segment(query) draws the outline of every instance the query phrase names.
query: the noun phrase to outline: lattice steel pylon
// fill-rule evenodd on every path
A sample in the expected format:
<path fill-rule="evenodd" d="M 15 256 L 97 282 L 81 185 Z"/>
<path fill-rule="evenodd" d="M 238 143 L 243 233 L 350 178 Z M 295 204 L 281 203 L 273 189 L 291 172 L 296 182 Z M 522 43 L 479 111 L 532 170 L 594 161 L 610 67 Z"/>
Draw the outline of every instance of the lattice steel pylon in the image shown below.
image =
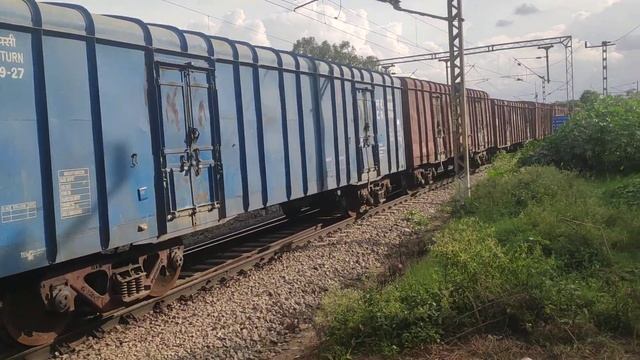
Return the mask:
<path fill-rule="evenodd" d="M 565 50 L 565 71 L 566 91 L 566 95 L 567 103 L 572 107 L 574 102 L 569 100 L 575 100 L 574 83 L 573 50 L 573 40 L 571 36 L 562 40 L 562 44 Z"/>
<path fill-rule="evenodd" d="M 451 83 L 451 118 L 453 123 L 454 135 L 455 156 L 454 163 L 456 175 L 460 181 L 463 194 L 468 197 L 471 195 L 469 151 L 469 143 L 466 98 L 463 24 L 464 20 L 462 16 L 462 0 L 447 0 L 448 9 L 449 55 L 450 66 L 449 67 Z"/>
<path fill-rule="evenodd" d="M 603 96 L 608 96 L 608 47 L 616 45 L 610 41 L 602 41 L 601 45 L 592 46 L 588 45 L 588 42 L 585 42 L 585 48 L 595 48 L 602 47 L 602 70 L 603 92 Z"/>
<path fill-rule="evenodd" d="M 441 16 L 403 8 L 400 4 L 402 0 L 377 0 L 390 4 L 397 10 L 415 15 L 428 17 L 448 22 L 449 44 L 449 51 L 444 53 L 448 56 L 451 87 L 451 126 L 454 130 L 453 141 L 455 155 L 454 166 L 461 187 L 459 193 L 464 197 L 471 197 L 469 157 L 469 143 L 466 100 L 464 59 L 465 53 L 463 31 L 462 0 L 447 0 L 448 16 Z"/>

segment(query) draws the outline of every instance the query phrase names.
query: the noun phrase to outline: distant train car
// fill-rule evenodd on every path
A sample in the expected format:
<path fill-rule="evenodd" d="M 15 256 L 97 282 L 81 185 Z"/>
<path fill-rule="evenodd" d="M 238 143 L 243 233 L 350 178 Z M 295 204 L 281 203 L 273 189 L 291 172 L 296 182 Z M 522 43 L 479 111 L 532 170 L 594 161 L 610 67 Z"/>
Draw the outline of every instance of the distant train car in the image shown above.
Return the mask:
<path fill-rule="evenodd" d="M 492 116 L 494 120 L 494 132 L 496 140 L 496 147 L 499 149 L 504 149 L 524 142 L 530 139 L 531 135 L 531 124 L 535 115 L 535 107 L 532 108 L 531 104 L 526 102 L 492 99 Z"/>
<path fill-rule="evenodd" d="M 541 103 L 536 103 L 536 112 L 535 123 L 534 128 L 535 130 L 533 138 L 537 139 L 541 139 L 551 134 L 551 127 L 553 112 L 553 105 Z"/>
<path fill-rule="evenodd" d="M 479 90 L 471 89 L 467 89 L 467 115 L 469 120 L 470 151 L 475 157 L 477 161 L 482 163 L 486 160 L 487 152 L 495 146 L 495 135 L 493 129 L 493 123 L 490 98 L 488 93 Z"/>
<path fill-rule="evenodd" d="M 434 82 L 409 78 L 401 78 L 403 88 L 405 115 L 404 121 L 407 145 L 406 149 L 408 168 L 413 170 L 416 182 L 421 183 L 429 182 L 438 170 L 450 165 L 454 157 L 453 134 L 450 109 L 451 105 L 450 86 Z M 485 157 L 488 150 L 494 146 L 495 138 L 492 125 L 491 112 L 491 102 L 488 94 L 482 91 L 467 89 L 467 110 L 469 126 L 470 153 L 479 161 Z"/>
<path fill-rule="evenodd" d="M 416 181 L 420 183 L 429 182 L 435 174 L 437 167 L 441 167 L 452 159 L 454 151 L 450 115 L 450 106 L 449 89 L 446 85 L 432 82 L 409 78 L 401 78 L 403 90 L 404 114 L 404 125 L 406 137 L 406 145 L 407 167 L 414 172 Z"/>
<path fill-rule="evenodd" d="M 552 107 L 553 116 L 562 116 L 569 115 L 569 109 L 566 105 L 562 104 L 553 104 Z"/>

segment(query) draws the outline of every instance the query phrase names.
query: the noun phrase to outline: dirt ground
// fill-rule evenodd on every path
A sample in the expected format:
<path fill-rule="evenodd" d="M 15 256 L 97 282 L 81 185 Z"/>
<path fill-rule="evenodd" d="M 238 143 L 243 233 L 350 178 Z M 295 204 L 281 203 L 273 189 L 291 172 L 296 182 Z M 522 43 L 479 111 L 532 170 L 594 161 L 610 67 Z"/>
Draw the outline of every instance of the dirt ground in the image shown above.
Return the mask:
<path fill-rule="evenodd" d="M 570 346 L 551 349 L 546 349 L 514 339 L 489 335 L 477 335 L 459 342 L 429 346 L 400 355 L 393 358 L 404 360 L 540 360 L 544 359 L 561 360 L 594 360 L 598 359 L 625 360 L 640 360 L 640 344 L 626 343 L 614 343 L 610 340 L 579 347 Z M 314 329 L 308 328 L 298 334 L 274 360 L 282 360 L 297 359 L 304 360 L 329 359 L 322 354 L 320 341 Z M 352 356 L 357 360 L 382 360 L 384 357 Z"/>

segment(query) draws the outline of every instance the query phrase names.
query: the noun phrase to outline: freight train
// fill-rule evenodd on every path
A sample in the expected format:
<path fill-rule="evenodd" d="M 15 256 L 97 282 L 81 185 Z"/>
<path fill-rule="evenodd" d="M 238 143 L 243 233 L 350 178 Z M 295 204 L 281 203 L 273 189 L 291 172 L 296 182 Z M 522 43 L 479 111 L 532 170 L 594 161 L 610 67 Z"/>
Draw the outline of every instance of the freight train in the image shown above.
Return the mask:
<path fill-rule="evenodd" d="M 451 167 L 454 155 L 449 86 L 347 66 L 243 42 L 119 16 L 94 15 L 78 5 L 37 3 L 32 0 L 0 0 L 0 148 L 4 154 L 0 159 L 0 292 L 3 329 L 18 343 L 33 346 L 52 342 L 76 313 L 99 313 L 169 291 L 177 279 L 183 262 L 182 235 L 213 227 L 234 216 L 278 204 L 289 214 L 312 201 L 338 201 L 347 211 L 360 212 L 381 203 L 395 190 L 429 183 L 437 173 Z M 551 115 L 565 110 L 550 105 L 492 99 L 484 91 L 468 90 L 471 155 L 479 163 L 488 155 L 550 134 Z"/>

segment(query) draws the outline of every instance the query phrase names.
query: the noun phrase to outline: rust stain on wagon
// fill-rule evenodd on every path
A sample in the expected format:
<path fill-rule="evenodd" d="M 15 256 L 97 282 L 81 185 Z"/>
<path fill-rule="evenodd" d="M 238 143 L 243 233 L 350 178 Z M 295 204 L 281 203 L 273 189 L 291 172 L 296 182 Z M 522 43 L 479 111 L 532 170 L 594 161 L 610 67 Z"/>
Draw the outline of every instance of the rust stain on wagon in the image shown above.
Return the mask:
<path fill-rule="evenodd" d="M 196 204 L 205 204 L 210 202 L 210 194 L 207 192 L 199 192 L 194 195 L 195 200 Z"/>
<path fill-rule="evenodd" d="M 203 100 L 202 99 L 199 103 L 198 110 L 198 122 L 201 128 L 205 127 L 206 113 L 206 108 L 205 104 Z"/>
<path fill-rule="evenodd" d="M 180 116 L 177 103 L 178 89 L 176 88 L 172 93 L 166 95 L 165 102 L 165 107 L 167 111 L 167 120 L 175 125 L 179 133 L 182 127 L 180 123 Z"/>

